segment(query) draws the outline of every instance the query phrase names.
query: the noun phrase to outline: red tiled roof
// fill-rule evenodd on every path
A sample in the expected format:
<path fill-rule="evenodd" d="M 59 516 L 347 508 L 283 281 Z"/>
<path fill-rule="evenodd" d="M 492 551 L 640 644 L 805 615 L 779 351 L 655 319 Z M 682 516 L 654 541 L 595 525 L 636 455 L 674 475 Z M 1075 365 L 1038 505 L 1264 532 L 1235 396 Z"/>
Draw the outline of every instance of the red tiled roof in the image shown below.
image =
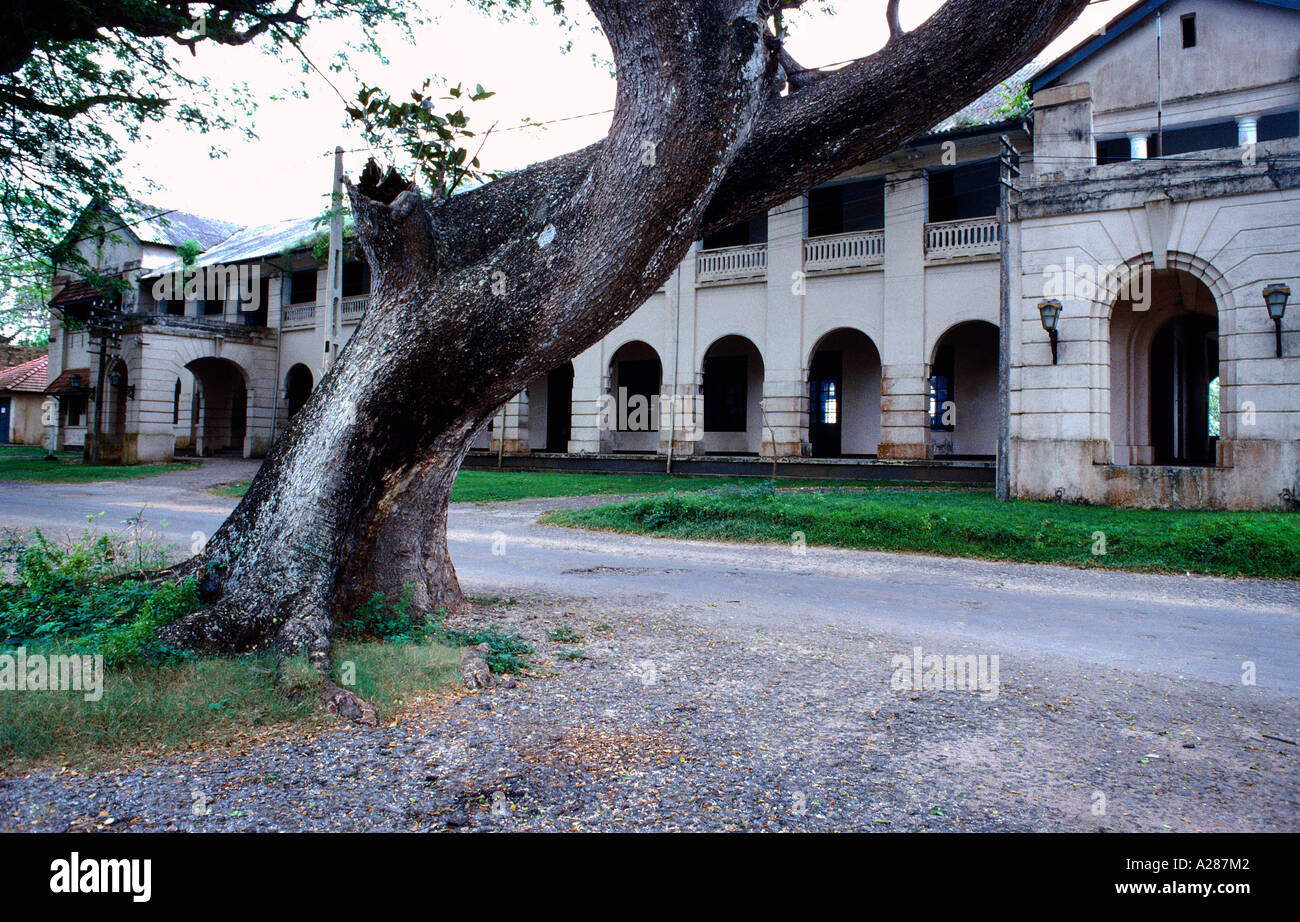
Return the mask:
<path fill-rule="evenodd" d="M 52 306 L 113 296 L 113 290 L 98 288 L 83 279 L 73 279 L 63 286 L 50 302 Z"/>
<path fill-rule="evenodd" d="M 45 391 L 48 371 L 48 356 L 41 356 L 30 361 L 0 371 L 0 390 L 6 391 L 30 393 L 41 393 Z"/>
<path fill-rule="evenodd" d="M 67 369 L 45 389 L 45 393 L 56 394 L 75 394 L 88 392 L 90 380 L 89 368 Z M 71 379 L 74 375 L 80 377 L 80 384 L 77 388 L 72 386 Z"/>

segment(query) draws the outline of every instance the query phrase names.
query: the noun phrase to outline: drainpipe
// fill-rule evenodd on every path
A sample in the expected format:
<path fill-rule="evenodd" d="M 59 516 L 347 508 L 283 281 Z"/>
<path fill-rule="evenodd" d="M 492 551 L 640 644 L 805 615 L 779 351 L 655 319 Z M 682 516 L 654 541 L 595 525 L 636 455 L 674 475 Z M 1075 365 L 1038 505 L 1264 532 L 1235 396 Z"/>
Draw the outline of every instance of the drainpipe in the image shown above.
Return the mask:
<path fill-rule="evenodd" d="M 1162 76 L 1162 23 L 1161 12 L 1157 9 L 1156 16 L 1156 60 L 1157 72 L 1156 76 L 1157 92 L 1157 140 L 1156 155 L 1159 159 L 1164 156 L 1163 143 L 1163 99 Z"/>

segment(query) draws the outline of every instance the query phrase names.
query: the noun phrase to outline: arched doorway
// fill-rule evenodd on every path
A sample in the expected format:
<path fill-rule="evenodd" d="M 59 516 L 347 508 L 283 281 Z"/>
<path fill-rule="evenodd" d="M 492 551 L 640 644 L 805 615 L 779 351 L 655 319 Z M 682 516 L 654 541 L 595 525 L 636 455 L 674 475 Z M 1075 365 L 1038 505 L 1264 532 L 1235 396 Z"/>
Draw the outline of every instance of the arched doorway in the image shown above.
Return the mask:
<path fill-rule="evenodd" d="M 813 349 L 809 365 L 809 439 L 813 458 L 874 457 L 879 443 L 881 419 L 881 363 L 878 350 L 870 338 L 859 331 L 847 327 L 828 332 Z"/>
<path fill-rule="evenodd" d="M 609 392 L 602 415 L 603 437 L 608 438 L 611 452 L 654 453 L 658 448 L 659 412 L 662 383 L 662 364 L 656 349 L 642 341 L 633 341 L 620 346 L 611 359 L 609 370 Z"/>
<path fill-rule="evenodd" d="M 127 404 L 130 386 L 129 370 L 125 361 L 118 359 L 109 366 L 105 379 L 108 385 L 108 398 L 105 404 L 108 417 L 102 430 L 106 438 L 112 456 L 121 459 L 121 452 L 125 443 L 127 423 Z M 106 457 L 101 452 L 101 458 Z"/>
<path fill-rule="evenodd" d="M 1173 269 L 1151 272 L 1149 300 L 1144 304 L 1121 299 L 1113 308 L 1110 325 L 1112 455 L 1116 464 L 1190 466 L 1213 465 L 1216 461 L 1218 433 L 1218 397 L 1219 357 L 1217 304 L 1209 287 L 1188 272 Z"/>
<path fill-rule="evenodd" d="M 285 397 L 288 416 L 291 420 L 305 404 L 310 396 L 314 383 L 312 373 L 306 365 L 299 363 L 294 365 L 288 370 L 285 380 Z"/>
<path fill-rule="evenodd" d="M 706 454 L 760 454 L 764 439 L 761 402 L 763 394 L 764 366 L 761 354 L 755 344 L 744 336 L 730 335 L 715 341 L 705 353 L 702 365 L 702 383 L 704 430 L 704 449 Z"/>
<path fill-rule="evenodd" d="M 195 411 L 192 418 L 192 442 L 197 455 L 234 454 L 244 456 L 247 431 L 247 390 L 244 373 L 237 364 L 225 359 L 204 357 L 191 362 L 185 367 L 194 374 L 195 382 Z"/>
<path fill-rule="evenodd" d="M 984 321 L 966 321 L 951 327 L 937 340 L 932 357 L 929 382 L 928 421 L 930 451 L 934 457 L 987 459 L 995 456 L 998 436 L 998 378 L 999 334 L 995 324 Z"/>

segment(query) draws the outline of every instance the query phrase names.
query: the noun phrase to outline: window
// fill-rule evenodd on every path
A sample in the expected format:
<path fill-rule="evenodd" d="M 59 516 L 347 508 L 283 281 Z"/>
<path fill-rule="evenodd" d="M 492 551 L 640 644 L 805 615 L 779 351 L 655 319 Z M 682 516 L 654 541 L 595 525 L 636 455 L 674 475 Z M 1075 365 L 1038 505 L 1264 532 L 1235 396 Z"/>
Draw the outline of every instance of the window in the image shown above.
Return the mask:
<path fill-rule="evenodd" d="M 1235 120 L 1223 121 L 1194 127 L 1168 129 L 1164 131 L 1161 147 L 1158 151 L 1156 139 L 1149 141 L 1149 149 L 1153 155 L 1171 156 L 1179 154 L 1238 146 L 1238 129 Z"/>
<path fill-rule="evenodd" d="M 747 428 L 748 380 L 748 356 L 717 356 L 706 358 L 704 365 L 703 397 L 704 401 L 704 428 L 706 432 L 745 432 Z"/>
<path fill-rule="evenodd" d="M 838 414 L 839 397 L 835 380 L 823 378 L 814 382 L 812 397 L 813 405 L 812 410 L 814 422 L 826 425 L 835 425 L 839 423 Z"/>
<path fill-rule="evenodd" d="M 1257 137 L 1260 142 L 1275 140 L 1285 138 L 1294 138 L 1300 135 L 1300 112 L 1294 111 L 1264 115 L 1259 121 Z"/>
<path fill-rule="evenodd" d="M 292 272 L 290 288 L 290 304 L 296 304 L 315 301 L 317 288 L 317 267 L 310 267 Z"/>
<path fill-rule="evenodd" d="M 884 228 L 884 179 L 870 179 L 816 188 L 809 193 L 808 212 L 808 237 L 816 237 L 861 231 L 878 230 Z"/>
<path fill-rule="evenodd" d="M 1131 141 L 1127 138 L 1097 140 L 1097 161 L 1099 165 L 1120 162 L 1127 162 L 1131 160 Z"/>
<path fill-rule="evenodd" d="M 370 267 L 366 261 L 350 261 L 343 264 L 341 296 L 346 298 L 364 295 L 370 293 L 371 281 Z"/>
<path fill-rule="evenodd" d="M 225 301 L 221 299 L 205 299 L 202 303 L 202 312 L 203 316 L 218 315 L 224 314 Z"/>
<path fill-rule="evenodd" d="M 1182 36 L 1182 47 L 1186 50 L 1197 46 L 1197 25 L 1195 12 L 1181 16 Z"/>
<path fill-rule="evenodd" d="M 63 398 L 63 403 L 65 408 L 66 420 L 66 425 L 72 427 L 78 426 L 82 425 L 82 418 L 85 410 L 86 398 L 82 395 L 71 395 Z"/>
<path fill-rule="evenodd" d="M 929 221 L 934 223 L 994 216 L 997 212 L 1000 198 L 999 163 L 994 159 L 963 166 L 931 171 L 929 178 Z"/>
<path fill-rule="evenodd" d="M 175 385 L 174 394 L 172 420 L 173 427 L 179 423 L 179 410 L 182 387 L 182 383 L 178 377 Z"/>
<path fill-rule="evenodd" d="M 768 237 L 768 225 L 767 214 L 763 213 L 723 229 L 703 239 L 703 249 L 710 250 L 730 247 L 766 244 Z"/>

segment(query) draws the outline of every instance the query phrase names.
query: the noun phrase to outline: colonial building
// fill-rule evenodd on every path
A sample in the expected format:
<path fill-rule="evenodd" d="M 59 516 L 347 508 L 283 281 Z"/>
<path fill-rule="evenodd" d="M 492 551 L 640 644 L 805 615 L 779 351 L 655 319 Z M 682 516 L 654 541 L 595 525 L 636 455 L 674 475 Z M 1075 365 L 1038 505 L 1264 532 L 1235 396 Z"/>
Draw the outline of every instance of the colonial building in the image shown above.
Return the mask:
<path fill-rule="evenodd" d="M 890 155 L 699 244 L 655 295 L 615 332 L 510 401 L 477 446 L 504 458 L 599 465 L 700 464 L 700 459 L 799 458 L 803 467 L 854 465 L 856 477 L 910 469 L 990 472 L 999 434 L 1000 154 L 1004 137 L 1016 151 L 1008 237 L 1010 481 L 1014 495 L 1121 504 L 1261 508 L 1285 504 L 1300 487 L 1300 336 L 1284 298 L 1300 276 L 1300 4 L 1297 0 L 1153 0 L 1135 5 L 1062 59 L 1024 72 L 1033 94 L 1033 117 L 1010 111 L 996 92 Z M 168 264 L 144 259 L 142 239 L 117 256 L 131 283 L 124 335 L 104 392 L 105 418 L 128 461 L 227 451 L 262 454 L 306 396 L 369 305 L 365 262 L 345 255 L 338 289 L 329 290 L 312 220 L 235 230 L 207 246 L 192 267 L 242 289 L 240 295 L 166 289 Z M 78 334 L 58 328 L 51 346 L 50 380 L 91 385 L 96 363 Z M 86 294 L 69 278 L 56 285 L 56 308 Z M 65 413 L 62 439 L 75 445 L 81 431 Z"/>

